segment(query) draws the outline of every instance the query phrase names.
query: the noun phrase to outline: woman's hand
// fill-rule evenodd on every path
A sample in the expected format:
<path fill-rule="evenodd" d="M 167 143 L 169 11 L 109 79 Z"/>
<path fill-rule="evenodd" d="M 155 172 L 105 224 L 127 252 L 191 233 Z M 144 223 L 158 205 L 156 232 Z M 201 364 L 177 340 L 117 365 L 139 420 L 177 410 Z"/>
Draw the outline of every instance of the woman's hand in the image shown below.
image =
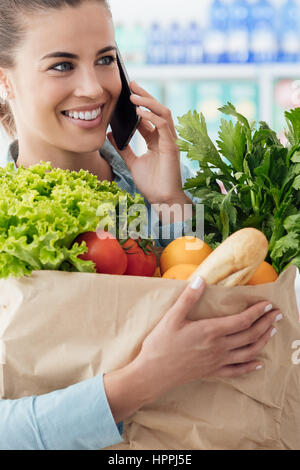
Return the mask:
<path fill-rule="evenodd" d="M 182 190 L 182 182 L 180 164 L 180 152 L 176 143 L 177 137 L 172 117 L 170 110 L 165 107 L 136 83 L 132 81 L 130 85 L 134 94 L 131 97 L 131 101 L 135 104 L 147 108 L 149 111 L 137 108 L 138 115 L 142 117 L 138 130 L 145 140 L 147 147 L 147 152 L 138 158 L 129 145 L 123 152 L 118 150 L 111 132 L 107 136 L 109 140 L 124 160 L 132 175 L 135 184 L 143 196 L 152 204 L 160 204 L 164 203 L 170 205 L 177 203 L 181 205 L 191 203 L 191 200 L 186 196 Z"/>
<path fill-rule="evenodd" d="M 197 289 L 188 285 L 174 304 L 166 313 L 162 319 L 143 342 L 142 348 L 135 360 L 121 370 L 110 373 L 105 376 L 107 393 L 112 412 L 117 422 L 131 415 L 145 404 L 154 401 L 170 389 L 196 380 L 212 377 L 235 377 L 250 373 L 263 365 L 257 358 L 276 330 L 271 324 L 283 317 L 278 310 L 273 310 L 268 302 L 261 302 L 236 315 L 224 317 L 192 321 L 187 319 L 188 313 L 201 297 L 206 286 L 203 281 Z"/>
<path fill-rule="evenodd" d="M 187 319 L 187 315 L 195 303 L 199 300 L 205 289 L 204 281 L 198 289 L 188 286 L 152 332 L 145 340 L 137 361 L 142 361 L 145 375 L 152 378 L 154 386 L 153 393 L 160 394 L 173 387 L 199 379 L 211 377 L 235 377 L 252 372 L 263 365 L 257 358 L 271 337 L 271 333 L 274 329 L 272 324 L 281 312 L 271 309 L 269 302 L 261 302 L 249 308 L 240 314 L 224 317 L 191 321 Z M 265 314 L 265 308 L 272 310 Z"/>

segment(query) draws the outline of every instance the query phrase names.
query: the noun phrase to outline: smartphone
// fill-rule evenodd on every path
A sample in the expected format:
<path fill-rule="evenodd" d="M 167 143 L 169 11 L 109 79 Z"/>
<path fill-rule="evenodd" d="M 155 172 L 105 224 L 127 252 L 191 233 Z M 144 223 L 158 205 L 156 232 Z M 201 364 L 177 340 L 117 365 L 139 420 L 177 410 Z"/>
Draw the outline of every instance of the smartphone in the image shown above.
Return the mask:
<path fill-rule="evenodd" d="M 137 114 L 136 110 L 137 106 L 130 101 L 130 96 L 132 93 L 129 86 L 130 81 L 122 58 L 119 50 L 117 48 L 117 59 L 122 85 L 122 90 L 120 95 L 110 122 L 111 129 L 116 143 L 119 150 L 123 150 L 127 147 L 135 132 L 136 131 L 141 119 Z"/>

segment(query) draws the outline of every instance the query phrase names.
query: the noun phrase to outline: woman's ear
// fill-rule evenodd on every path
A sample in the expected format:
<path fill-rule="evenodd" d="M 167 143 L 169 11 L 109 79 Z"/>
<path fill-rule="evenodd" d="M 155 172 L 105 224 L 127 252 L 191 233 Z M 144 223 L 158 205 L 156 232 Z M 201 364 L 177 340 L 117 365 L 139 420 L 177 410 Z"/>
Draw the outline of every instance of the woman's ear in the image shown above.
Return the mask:
<path fill-rule="evenodd" d="M 13 97 L 12 92 L 12 87 L 10 83 L 8 75 L 8 71 L 3 68 L 0 68 L 0 98 L 4 101 L 6 101 L 6 99 L 10 99 Z"/>

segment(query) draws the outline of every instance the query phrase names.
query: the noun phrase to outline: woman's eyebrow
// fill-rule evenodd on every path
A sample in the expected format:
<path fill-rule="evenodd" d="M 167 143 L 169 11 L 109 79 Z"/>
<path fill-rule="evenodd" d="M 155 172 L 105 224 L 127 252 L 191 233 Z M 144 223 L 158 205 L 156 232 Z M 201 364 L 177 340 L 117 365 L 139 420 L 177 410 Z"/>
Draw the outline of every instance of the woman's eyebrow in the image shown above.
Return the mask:
<path fill-rule="evenodd" d="M 55 58 L 62 57 L 74 59 L 79 59 L 79 56 L 71 53 L 65 52 L 61 52 L 60 51 L 56 52 L 50 53 L 42 57 L 40 60 L 43 60 L 47 58 Z M 103 53 L 113 50 L 117 50 L 118 49 L 114 46 L 110 45 L 104 48 L 100 49 L 97 53 L 96 56 L 100 55 Z"/>

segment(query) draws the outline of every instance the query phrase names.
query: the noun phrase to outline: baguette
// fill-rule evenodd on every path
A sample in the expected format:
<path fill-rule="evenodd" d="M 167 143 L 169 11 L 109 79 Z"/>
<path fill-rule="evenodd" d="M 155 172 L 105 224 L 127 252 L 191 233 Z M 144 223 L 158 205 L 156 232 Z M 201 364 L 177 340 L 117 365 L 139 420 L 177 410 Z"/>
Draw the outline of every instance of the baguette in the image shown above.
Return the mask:
<path fill-rule="evenodd" d="M 211 253 L 199 266 L 187 280 L 192 281 L 196 276 L 200 276 L 205 280 L 207 284 L 215 284 L 230 287 L 238 285 L 245 285 L 251 278 L 261 263 L 265 260 L 268 250 L 268 240 L 262 232 L 253 228 L 244 228 L 234 233 L 230 236 Z"/>

